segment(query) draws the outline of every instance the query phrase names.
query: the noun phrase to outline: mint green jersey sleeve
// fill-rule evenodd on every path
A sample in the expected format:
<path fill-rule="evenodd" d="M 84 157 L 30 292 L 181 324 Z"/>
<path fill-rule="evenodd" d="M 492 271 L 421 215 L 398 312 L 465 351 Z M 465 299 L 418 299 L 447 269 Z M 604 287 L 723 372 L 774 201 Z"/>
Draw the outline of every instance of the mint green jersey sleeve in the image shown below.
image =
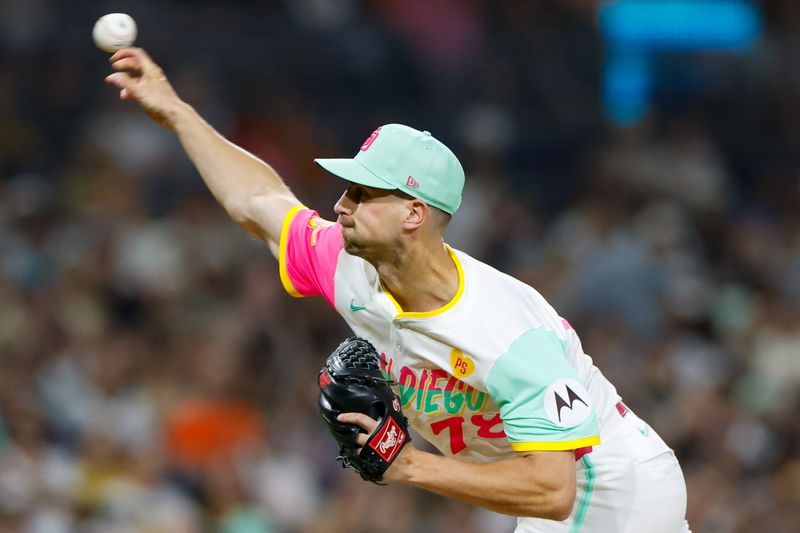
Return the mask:
<path fill-rule="evenodd" d="M 580 382 L 575 370 L 568 361 L 565 354 L 565 343 L 554 332 L 538 328 L 529 330 L 517 338 L 506 351 L 495 362 L 486 379 L 487 391 L 499 407 L 507 439 L 515 451 L 556 450 L 571 450 L 600 444 L 599 431 L 594 408 L 589 394 Z"/>

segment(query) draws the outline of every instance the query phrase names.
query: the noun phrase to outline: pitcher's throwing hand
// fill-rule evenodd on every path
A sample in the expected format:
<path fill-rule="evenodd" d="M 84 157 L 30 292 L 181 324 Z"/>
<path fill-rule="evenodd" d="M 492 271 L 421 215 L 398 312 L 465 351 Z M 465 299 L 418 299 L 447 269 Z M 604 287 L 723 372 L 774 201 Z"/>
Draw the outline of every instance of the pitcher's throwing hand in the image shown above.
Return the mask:
<path fill-rule="evenodd" d="M 163 126 L 173 129 L 172 121 L 175 113 L 185 105 L 177 95 L 161 69 L 142 48 L 122 48 L 114 53 L 109 60 L 111 66 L 116 72 L 106 77 L 106 82 L 120 89 L 120 98 L 124 100 L 137 100 L 151 117 L 155 121 Z"/>

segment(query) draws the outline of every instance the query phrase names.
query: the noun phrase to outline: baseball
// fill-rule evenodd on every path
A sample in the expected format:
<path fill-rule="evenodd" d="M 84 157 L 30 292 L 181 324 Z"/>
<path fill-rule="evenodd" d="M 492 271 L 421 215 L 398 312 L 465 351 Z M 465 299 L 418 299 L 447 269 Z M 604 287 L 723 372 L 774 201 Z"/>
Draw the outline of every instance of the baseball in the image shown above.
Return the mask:
<path fill-rule="evenodd" d="M 137 29 L 135 21 L 129 15 L 122 13 L 112 13 L 103 16 L 96 21 L 93 30 L 93 39 L 98 48 L 107 52 L 113 52 L 125 47 L 132 45 L 137 35 Z"/>

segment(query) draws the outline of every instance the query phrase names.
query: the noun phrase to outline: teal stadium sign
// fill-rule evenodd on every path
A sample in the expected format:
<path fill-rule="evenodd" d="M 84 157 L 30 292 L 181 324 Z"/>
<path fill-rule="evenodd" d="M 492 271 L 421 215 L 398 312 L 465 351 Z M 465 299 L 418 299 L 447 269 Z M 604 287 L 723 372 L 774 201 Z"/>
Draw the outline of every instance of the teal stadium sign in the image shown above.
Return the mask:
<path fill-rule="evenodd" d="M 609 118 L 619 125 L 633 125 L 646 113 L 658 81 L 654 75 L 654 65 L 660 55 L 671 53 L 685 54 L 689 57 L 694 54 L 742 54 L 751 49 L 758 41 L 762 32 L 762 16 L 757 3 L 745 0 L 612 0 L 603 4 L 599 10 L 598 26 L 607 50 L 603 76 L 603 99 Z"/>

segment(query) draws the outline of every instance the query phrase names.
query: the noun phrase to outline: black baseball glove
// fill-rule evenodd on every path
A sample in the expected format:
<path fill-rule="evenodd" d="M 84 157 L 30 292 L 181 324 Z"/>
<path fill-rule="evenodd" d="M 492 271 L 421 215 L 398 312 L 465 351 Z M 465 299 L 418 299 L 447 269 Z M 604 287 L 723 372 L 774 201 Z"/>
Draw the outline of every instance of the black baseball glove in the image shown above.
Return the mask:
<path fill-rule="evenodd" d="M 346 467 L 356 470 L 365 481 L 379 482 L 404 445 L 411 440 L 408 431 L 408 421 L 402 413 L 399 401 L 390 387 L 390 383 L 380 371 L 380 357 L 371 343 L 361 338 L 351 337 L 342 342 L 328 358 L 319 375 L 319 407 L 320 413 L 330 432 L 340 446 L 338 459 Z M 364 413 L 379 423 L 359 453 L 356 439 L 359 433 L 367 433 L 357 425 L 339 422 L 336 416 L 348 412 Z"/>

